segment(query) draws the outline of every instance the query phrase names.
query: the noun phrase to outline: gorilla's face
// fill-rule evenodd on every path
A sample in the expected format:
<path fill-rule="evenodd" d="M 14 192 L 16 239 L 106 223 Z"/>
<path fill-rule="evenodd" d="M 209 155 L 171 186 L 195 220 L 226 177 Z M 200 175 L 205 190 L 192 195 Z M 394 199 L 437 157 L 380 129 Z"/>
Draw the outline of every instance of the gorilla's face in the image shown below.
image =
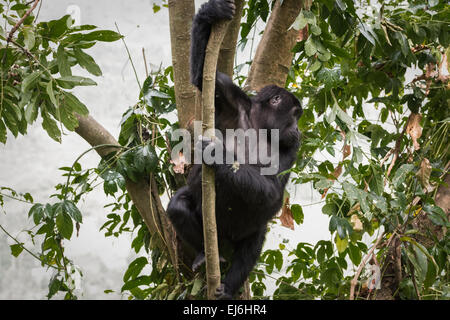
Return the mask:
<path fill-rule="evenodd" d="M 274 85 L 270 85 L 263 88 L 254 99 L 255 103 L 254 104 L 255 108 L 252 106 L 250 117 L 255 128 L 266 129 L 279 129 L 280 144 L 286 146 L 290 146 L 298 144 L 300 136 L 297 123 L 303 111 L 299 100 L 291 93 L 284 89 Z"/>

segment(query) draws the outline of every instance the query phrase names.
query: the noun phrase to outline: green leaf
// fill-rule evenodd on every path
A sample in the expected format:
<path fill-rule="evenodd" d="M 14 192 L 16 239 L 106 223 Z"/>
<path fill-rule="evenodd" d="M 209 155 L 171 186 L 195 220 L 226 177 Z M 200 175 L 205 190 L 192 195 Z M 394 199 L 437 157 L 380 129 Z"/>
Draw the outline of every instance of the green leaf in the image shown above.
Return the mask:
<path fill-rule="evenodd" d="M 427 272 L 424 282 L 425 289 L 431 287 L 434 283 L 437 277 L 437 268 L 433 263 L 429 263 L 428 265 Z"/>
<path fill-rule="evenodd" d="M 73 131 L 78 127 L 78 120 L 74 114 L 70 107 L 67 106 L 67 104 L 63 104 L 58 108 L 59 112 L 59 116 L 58 120 L 61 121 L 68 130 Z"/>
<path fill-rule="evenodd" d="M 38 225 L 45 216 L 45 206 L 42 204 L 36 204 L 32 206 L 28 213 L 28 217 L 29 217 L 33 216 L 33 220 L 36 226 L 37 225 Z"/>
<path fill-rule="evenodd" d="M 16 11 L 22 10 L 29 9 L 29 6 L 24 4 L 19 3 L 14 5 L 9 9 Z"/>
<path fill-rule="evenodd" d="M 74 53 L 77 60 L 80 66 L 85 69 L 90 73 L 96 76 L 101 76 L 102 74 L 100 67 L 96 64 L 95 60 L 89 55 L 84 52 L 80 49 L 80 48 L 76 47 L 74 49 Z"/>
<path fill-rule="evenodd" d="M 3 106 L 4 108 L 2 113 L 3 119 L 4 122 L 6 126 L 11 132 L 16 138 L 19 132 L 18 123 L 19 121 L 17 117 L 16 107 L 15 106 L 10 104 L 7 99 L 4 99 L 5 104 L 4 102 Z"/>
<path fill-rule="evenodd" d="M 30 27 L 24 27 L 23 30 L 24 39 L 25 47 L 29 50 L 33 49 L 33 48 L 35 45 L 35 35 L 33 31 Z"/>
<path fill-rule="evenodd" d="M 333 233 L 335 230 L 336 232 L 337 226 L 339 219 L 337 216 L 333 215 L 330 220 L 329 223 L 329 229 L 330 233 Z"/>
<path fill-rule="evenodd" d="M 60 45 L 57 50 L 56 59 L 57 59 L 58 69 L 61 76 L 64 77 L 71 76 L 72 74 L 70 65 L 68 59 L 68 57 L 63 46 L 61 45 Z"/>
<path fill-rule="evenodd" d="M 428 213 L 428 218 L 435 224 L 441 226 L 450 227 L 449 222 L 449 221 L 445 212 L 441 207 L 434 205 L 425 204 L 423 207 L 423 210 Z"/>
<path fill-rule="evenodd" d="M 24 112 L 25 120 L 26 120 L 28 124 L 32 124 L 37 118 L 38 112 L 38 106 L 36 102 L 36 99 L 32 99 L 34 100 L 31 100 L 25 109 L 25 114 Z"/>
<path fill-rule="evenodd" d="M 350 126 L 354 125 L 354 122 L 352 118 L 345 112 L 336 104 L 335 103 L 336 110 L 336 114 L 340 120 L 346 124 L 346 125 L 350 127 Z"/>
<path fill-rule="evenodd" d="M 348 246 L 348 240 L 347 238 L 341 239 L 339 235 L 337 234 L 336 233 L 335 240 L 336 246 L 339 253 L 341 253 L 345 251 Z"/>
<path fill-rule="evenodd" d="M 320 265 L 321 264 L 325 261 L 325 248 L 324 246 L 320 246 L 318 250 L 317 251 L 316 258 L 317 256 L 317 261 Z"/>
<path fill-rule="evenodd" d="M 17 258 L 23 250 L 23 243 L 19 244 L 16 244 L 10 245 L 11 253 L 13 256 Z"/>
<path fill-rule="evenodd" d="M 203 281 L 202 277 L 197 277 L 194 279 L 194 283 L 191 290 L 191 295 L 196 296 L 200 291 L 203 285 Z"/>
<path fill-rule="evenodd" d="M 108 169 L 102 173 L 101 176 L 104 180 L 104 184 L 103 186 L 105 194 L 114 195 L 115 191 L 116 193 L 119 185 L 119 188 L 123 187 L 125 182 L 123 176 L 119 173 L 113 170 L 109 169 Z"/>
<path fill-rule="evenodd" d="M 327 215 L 332 216 L 336 215 L 338 211 L 338 207 L 333 203 L 328 203 L 322 207 L 322 213 L 326 214 Z"/>
<path fill-rule="evenodd" d="M 64 200 L 63 203 L 63 210 L 67 213 L 77 222 L 82 223 L 82 217 L 81 213 L 74 203 L 72 201 L 68 200 Z"/>
<path fill-rule="evenodd" d="M 47 298 L 50 299 L 59 291 L 62 285 L 62 281 L 61 281 L 56 277 L 58 277 L 58 273 L 51 278 L 51 279 L 48 286 L 49 290 L 48 295 L 47 293 Z"/>
<path fill-rule="evenodd" d="M 416 246 L 414 245 L 409 247 L 406 251 L 407 256 L 411 263 L 413 264 L 414 268 L 414 273 L 419 283 L 422 284 L 425 280 L 427 274 L 428 262 L 426 255 Z"/>
<path fill-rule="evenodd" d="M 1 118 L 0 120 L 0 142 L 4 144 L 6 143 L 7 137 L 6 127 L 3 122 Z"/>
<path fill-rule="evenodd" d="M 303 9 L 299 14 L 296 19 L 289 29 L 293 28 L 296 30 L 301 30 L 306 26 L 308 22 L 304 16 L 303 11 Z"/>
<path fill-rule="evenodd" d="M 70 216 L 65 212 L 61 210 L 57 215 L 56 218 L 56 222 L 57 230 L 60 232 L 61 236 L 67 239 L 70 239 L 72 235 L 73 231 L 73 222 Z"/>
<path fill-rule="evenodd" d="M 31 89 L 37 82 L 40 77 L 41 73 L 42 72 L 33 72 L 31 73 L 23 79 L 21 89 L 22 92 L 25 92 Z"/>
<path fill-rule="evenodd" d="M 408 174 L 410 174 L 414 168 L 414 165 L 412 164 L 404 164 L 399 168 L 398 168 L 392 180 L 392 184 L 393 184 L 395 188 L 398 188 L 405 180 Z"/>
<path fill-rule="evenodd" d="M 56 40 L 64 34 L 69 29 L 72 24 L 72 19 L 70 15 L 66 15 L 61 18 L 57 20 L 52 20 L 47 23 L 49 30 L 48 34 L 45 35 L 47 36 L 53 40 Z"/>
<path fill-rule="evenodd" d="M 97 30 L 99 31 L 94 31 L 90 33 L 82 35 L 84 36 L 81 38 L 85 41 L 96 41 L 111 42 L 116 41 L 124 37 L 116 32 L 108 30 Z"/>
<path fill-rule="evenodd" d="M 150 107 L 153 104 L 151 98 L 156 97 L 156 98 L 169 99 L 171 98 L 170 95 L 169 95 L 165 93 L 154 89 L 148 88 L 144 94 L 144 100 Z"/>
<path fill-rule="evenodd" d="M 312 37 L 310 37 L 306 40 L 305 45 L 305 52 L 308 57 L 312 56 L 317 53 L 317 48 L 315 43 Z"/>
<path fill-rule="evenodd" d="M 130 263 L 123 277 L 123 282 L 127 282 L 134 279 L 140 274 L 142 270 L 148 263 L 148 261 L 146 257 L 139 257 Z"/>
<path fill-rule="evenodd" d="M 137 278 L 127 282 L 122 286 L 121 290 L 123 293 L 123 291 L 132 289 L 141 285 L 147 285 L 151 283 L 151 277 L 149 276 L 141 276 Z"/>
<path fill-rule="evenodd" d="M 362 35 L 374 46 L 376 45 L 377 36 L 376 35 L 371 28 L 371 27 L 366 24 L 362 23 L 361 22 L 358 26 L 358 28 Z"/>
<path fill-rule="evenodd" d="M 337 70 L 325 68 L 322 68 L 321 70 L 317 72 L 316 77 L 317 80 L 321 82 L 325 85 L 325 87 L 329 89 L 333 87 L 339 82 L 340 78 L 340 72 Z"/>
<path fill-rule="evenodd" d="M 346 33 L 348 29 L 347 24 L 345 20 L 339 12 L 335 9 L 331 12 L 329 19 L 329 24 L 331 28 L 332 31 L 339 37 L 343 36 Z"/>
<path fill-rule="evenodd" d="M 383 195 L 384 187 L 383 176 L 380 167 L 377 165 L 371 165 L 371 170 L 372 174 L 370 178 L 369 184 L 370 190 L 374 192 L 379 196 Z"/>
<path fill-rule="evenodd" d="M 70 110 L 71 110 L 79 114 L 79 115 L 86 116 L 89 114 L 89 111 L 85 105 L 72 94 L 68 92 L 62 92 L 62 93 L 64 97 L 64 102 L 66 106 L 70 108 Z"/>
<path fill-rule="evenodd" d="M 360 265 L 362 259 L 362 255 L 361 251 L 359 247 L 350 242 L 348 247 L 349 249 L 349 256 L 352 262 L 355 266 L 359 266 L 359 263 Z"/>
<path fill-rule="evenodd" d="M 47 84 L 46 89 L 47 94 L 48 94 L 51 101 L 55 107 L 58 107 L 59 105 L 54 94 L 53 85 L 53 81 L 49 81 Z"/>
<path fill-rule="evenodd" d="M 91 79 L 89 78 L 78 76 L 73 76 L 69 75 L 71 76 L 64 76 L 60 78 L 55 79 L 58 83 L 59 85 L 63 86 L 65 85 L 70 87 L 79 86 L 88 86 L 97 85 L 97 83 Z"/>
<path fill-rule="evenodd" d="M 293 204 L 291 207 L 291 211 L 295 222 L 300 225 L 301 224 L 303 223 L 304 219 L 304 215 L 303 210 L 301 206 L 297 204 Z"/>
<path fill-rule="evenodd" d="M 134 157 L 134 167 L 139 170 L 137 171 L 149 173 L 155 171 L 157 167 L 158 163 L 158 158 L 156 153 L 154 147 L 148 144 L 137 148 L 133 155 Z"/>
<path fill-rule="evenodd" d="M 343 11 L 346 11 L 347 7 L 347 5 L 341 0 L 336 0 L 336 3 L 339 8 Z"/>
<path fill-rule="evenodd" d="M 316 60 L 315 60 L 313 64 L 309 67 L 309 69 L 311 72 L 315 72 L 315 71 L 319 70 L 322 65 L 322 64 L 318 59 Z"/>

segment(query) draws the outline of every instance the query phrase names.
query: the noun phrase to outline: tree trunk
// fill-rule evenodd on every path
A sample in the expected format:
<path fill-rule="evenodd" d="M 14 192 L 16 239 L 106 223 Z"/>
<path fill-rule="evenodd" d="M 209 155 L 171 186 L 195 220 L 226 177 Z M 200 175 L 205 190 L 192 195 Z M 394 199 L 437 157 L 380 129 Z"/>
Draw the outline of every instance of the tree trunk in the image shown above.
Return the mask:
<path fill-rule="evenodd" d="M 251 66 L 246 84 L 246 89 L 258 91 L 263 87 L 267 85 L 274 84 L 284 88 L 287 77 L 292 61 L 293 55 L 291 51 L 295 44 L 298 32 L 294 29 L 288 30 L 294 22 L 304 5 L 305 0 L 284 0 L 281 5 L 279 0 L 277 0 L 274 6 L 262 38 L 259 44 Z"/>
<path fill-rule="evenodd" d="M 236 7 L 234 16 L 230 23 L 229 23 L 227 31 L 221 46 L 217 65 L 217 69 L 232 78 L 234 69 L 234 59 L 236 51 L 236 48 L 240 27 L 245 1 L 243 0 L 235 0 L 235 5 Z"/>
<path fill-rule="evenodd" d="M 192 21 L 195 11 L 194 0 L 168 0 L 169 12 L 169 18 L 171 39 L 172 57 L 173 71 L 174 75 L 175 93 L 178 115 L 180 127 L 185 128 L 189 126 L 195 115 L 196 89 L 190 82 L 190 52 L 191 30 Z"/>

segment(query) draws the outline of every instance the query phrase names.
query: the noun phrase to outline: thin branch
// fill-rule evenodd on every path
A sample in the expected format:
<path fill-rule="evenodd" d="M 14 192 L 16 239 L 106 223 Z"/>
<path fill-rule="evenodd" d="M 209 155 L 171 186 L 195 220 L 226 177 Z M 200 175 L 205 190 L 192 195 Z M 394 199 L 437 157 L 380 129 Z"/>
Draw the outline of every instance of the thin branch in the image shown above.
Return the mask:
<path fill-rule="evenodd" d="M 39 257 L 31 251 L 29 250 L 20 242 L 13 236 L 0 224 L 0 229 L 9 237 L 13 240 L 19 245 L 21 246 L 21 248 L 27 252 L 32 256 L 49 267 L 59 270 L 60 270 L 59 268 L 52 265 L 46 263 Z"/>
<path fill-rule="evenodd" d="M 374 251 L 378 245 L 381 241 L 384 235 L 384 232 L 382 232 L 363 260 L 358 268 L 358 269 L 354 277 L 351 281 L 350 296 L 350 300 L 354 300 L 354 298 L 355 288 L 358 282 L 358 279 L 361 273 L 363 268 L 367 263 L 374 253 Z"/>
<path fill-rule="evenodd" d="M 10 41 L 11 43 L 12 38 L 14 34 L 23 23 L 25 20 L 37 6 L 37 5 L 39 2 L 39 0 L 35 0 L 32 6 L 24 15 L 16 24 L 11 30 L 8 35 L 7 40 L 7 46 Z"/>
<path fill-rule="evenodd" d="M 388 178 L 397 160 L 399 155 L 401 142 L 406 131 L 407 127 L 407 123 L 406 123 L 400 135 L 396 141 L 396 142 L 395 146 L 393 150 L 394 154 L 393 158 L 388 168 L 386 175 L 386 179 Z"/>
<path fill-rule="evenodd" d="M 215 212 L 215 202 L 216 198 L 215 187 L 215 172 L 212 167 L 202 164 L 202 208 L 204 239 L 204 248 L 206 263 L 207 285 L 207 295 L 208 299 L 214 299 L 216 290 L 220 284 L 220 270 L 217 231 Z M 212 25 L 211 35 L 208 42 L 204 64 L 203 75 L 202 106 L 203 105 L 202 115 L 203 121 L 203 135 L 208 137 L 214 140 L 214 130 L 215 125 L 214 120 L 214 110 L 216 71 L 219 50 L 229 23 L 227 19 Z"/>
<path fill-rule="evenodd" d="M 140 90 L 141 91 L 142 89 L 137 72 L 132 59 L 131 56 L 130 52 L 126 43 L 124 39 L 124 37 L 121 38 L 121 39 L 124 45 L 130 62 L 137 82 Z M 115 25 L 118 33 L 121 34 L 118 26 L 116 22 L 115 21 Z"/>

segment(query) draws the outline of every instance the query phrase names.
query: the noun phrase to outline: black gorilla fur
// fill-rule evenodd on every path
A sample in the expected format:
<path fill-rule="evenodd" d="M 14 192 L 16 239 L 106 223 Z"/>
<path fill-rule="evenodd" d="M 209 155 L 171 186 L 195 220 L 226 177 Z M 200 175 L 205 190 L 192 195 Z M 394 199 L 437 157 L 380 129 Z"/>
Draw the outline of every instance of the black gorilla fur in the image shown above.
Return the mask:
<path fill-rule="evenodd" d="M 227 75 L 217 72 L 216 82 L 215 115 L 216 128 L 225 133 L 225 129 L 279 129 L 280 135 L 279 166 L 276 175 L 260 175 L 261 165 L 241 163 L 237 169 L 228 164 L 214 164 L 216 185 L 216 216 L 219 245 L 221 249 L 226 242 L 233 250 L 230 268 L 216 293 L 217 299 L 231 299 L 245 281 L 260 255 L 264 240 L 268 221 L 281 209 L 284 191 L 289 175 L 277 175 L 292 166 L 296 158 L 299 146 L 299 136 L 297 122 L 302 112 L 300 103 L 296 97 L 285 89 L 272 85 L 265 87 L 253 98 L 248 97 Z M 167 209 L 167 213 L 179 236 L 198 252 L 193 269 L 204 263 L 201 197 L 201 165 L 195 164 L 190 172 L 186 186 L 180 188 L 172 198 Z M 193 20 L 191 57 L 191 80 L 201 91 L 205 51 L 213 23 L 221 19 L 231 19 L 235 11 L 234 0 L 211 0 L 203 5 Z M 203 149 L 209 144 L 203 141 Z"/>

